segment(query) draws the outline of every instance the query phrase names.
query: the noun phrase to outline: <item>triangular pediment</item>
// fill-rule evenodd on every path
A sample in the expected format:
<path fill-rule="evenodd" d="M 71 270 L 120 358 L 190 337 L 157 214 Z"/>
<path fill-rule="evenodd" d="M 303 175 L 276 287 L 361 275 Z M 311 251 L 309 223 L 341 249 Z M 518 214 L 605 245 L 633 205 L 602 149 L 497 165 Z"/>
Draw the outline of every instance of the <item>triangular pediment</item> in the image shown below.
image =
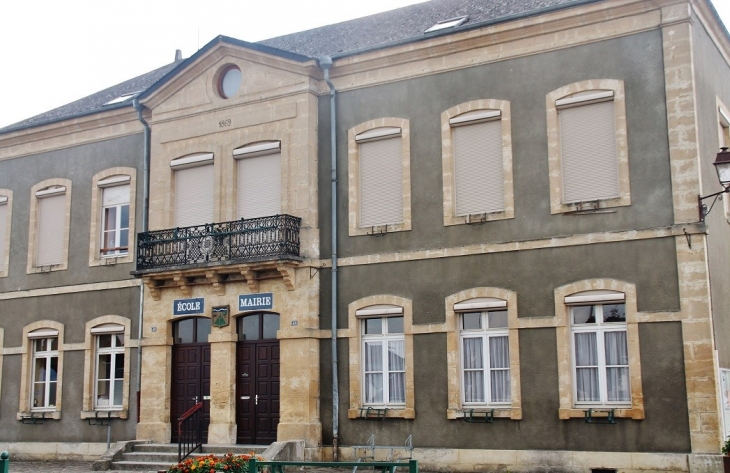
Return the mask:
<path fill-rule="evenodd" d="M 168 119 L 220 108 L 226 108 L 257 101 L 273 99 L 309 89 L 311 77 L 318 77 L 322 74 L 317 65 L 316 60 L 235 40 L 219 37 L 183 63 L 141 97 L 140 102 L 151 110 L 155 119 Z M 240 73 L 240 85 L 234 94 L 226 97 L 221 90 L 221 82 L 226 71 L 232 69 L 237 69 Z"/>

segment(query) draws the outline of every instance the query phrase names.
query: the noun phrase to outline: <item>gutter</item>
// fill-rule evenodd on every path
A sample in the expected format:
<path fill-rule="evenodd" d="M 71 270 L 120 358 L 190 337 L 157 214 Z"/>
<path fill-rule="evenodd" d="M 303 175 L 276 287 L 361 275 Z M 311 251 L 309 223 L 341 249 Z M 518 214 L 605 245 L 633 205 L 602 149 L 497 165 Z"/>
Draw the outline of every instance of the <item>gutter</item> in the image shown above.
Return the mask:
<path fill-rule="evenodd" d="M 135 97 L 132 104 L 138 114 L 137 118 L 142 123 L 144 131 L 143 172 L 143 203 L 141 232 L 148 232 L 148 227 L 149 182 L 150 155 L 151 143 L 151 130 L 149 124 L 143 119 L 143 111 L 144 107 L 139 102 L 137 97 Z M 140 280 L 140 295 L 138 319 L 138 333 L 136 391 L 137 403 L 137 420 L 139 423 L 140 418 L 141 396 L 141 372 L 142 350 L 143 328 L 144 286 L 142 280 Z"/>
<path fill-rule="evenodd" d="M 338 299 L 337 276 L 337 229 L 338 225 L 337 216 L 337 161 L 336 138 L 336 92 L 334 84 L 330 81 L 329 72 L 333 64 L 332 59 L 328 56 L 322 56 L 318 61 L 320 67 L 324 73 L 324 79 L 330 89 L 330 137 L 331 159 L 331 235 L 332 257 L 331 280 L 331 331 L 332 385 L 332 423 L 333 445 L 333 461 L 339 461 L 338 437 L 339 405 L 338 366 L 337 345 L 337 307 Z"/>

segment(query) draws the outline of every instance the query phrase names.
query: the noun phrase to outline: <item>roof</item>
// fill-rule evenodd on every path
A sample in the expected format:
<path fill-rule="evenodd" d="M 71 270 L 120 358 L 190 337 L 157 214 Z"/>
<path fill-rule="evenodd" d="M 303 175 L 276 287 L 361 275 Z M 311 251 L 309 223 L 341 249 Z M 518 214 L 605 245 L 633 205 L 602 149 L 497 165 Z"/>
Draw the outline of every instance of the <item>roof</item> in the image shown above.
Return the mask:
<path fill-rule="evenodd" d="M 131 106 L 133 95 L 147 89 L 183 61 L 176 61 L 167 65 L 98 92 L 70 103 L 0 129 L 0 133 L 4 133 L 24 129 L 91 114 L 102 111 L 111 110 Z M 105 105 L 109 102 L 126 95 L 130 95 L 124 100 L 113 104 Z"/>
<path fill-rule="evenodd" d="M 322 27 L 251 43 L 219 35 L 186 60 L 180 60 L 63 106 L 0 129 L 1 134 L 109 110 L 132 106 L 132 96 L 112 104 L 107 103 L 131 93 L 141 93 L 141 98 L 147 96 L 220 42 L 227 43 L 298 61 L 308 60 L 326 55 L 336 58 L 355 54 L 368 50 L 382 48 L 462 31 L 564 8 L 595 2 L 601 0 L 433 0 L 397 9 Z M 458 26 L 428 33 L 424 32 L 438 22 L 468 16 L 466 21 Z M 711 9 L 722 26 L 718 14 L 710 3 Z"/>
<path fill-rule="evenodd" d="M 265 40 L 258 43 L 265 45 L 316 58 L 326 55 L 337 57 L 364 50 L 388 46 L 397 43 L 408 42 L 444 34 L 448 34 L 484 25 L 486 23 L 495 23 L 552 9 L 562 8 L 598 0 L 433 0 L 344 22 Z M 461 17 L 468 14 L 468 19 L 463 25 L 426 34 L 426 30 L 440 21 Z"/>

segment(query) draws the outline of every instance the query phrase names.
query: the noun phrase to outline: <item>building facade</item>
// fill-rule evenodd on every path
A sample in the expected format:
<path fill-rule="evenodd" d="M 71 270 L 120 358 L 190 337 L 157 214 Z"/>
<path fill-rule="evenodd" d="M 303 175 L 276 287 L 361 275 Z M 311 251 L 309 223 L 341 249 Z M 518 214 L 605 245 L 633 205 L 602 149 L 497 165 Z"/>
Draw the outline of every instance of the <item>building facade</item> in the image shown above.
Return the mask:
<path fill-rule="evenodd" d="M 719 443 L 730 434 L 730 210 L 728 193 L 714 203 L 697 198 L 722 190 L 712 165 L 719 148 L 730 145 L 730 37 L 708 0 L 513 1 L 506 5 L 435 0 L 389 12 L 252 44 L 222 36 L 150 80 L 125 108 L 125 125 L 40 142 L 46 127 L 30 134 L 11 130 L 0 135 L 0 166 L 22 172 L 23 180 L 0 172 L 0 230 L 8 273 L 0 275 L 4 337 L 0 423 L 18 441 L 45 440 L 27 433 L 36 412 L 61 417 L 54 405 L 32 406 L 36 385 L 65 394 L 63 423 L 109 411 L 137 422 L 111 420 L 120 437 L 177 442 L 177 418 L 202 401 L 206 441 L 212 444 L 266 444 L 300 440 L 311 459 L 352 458 L 354 445 L 411 446 L 423 469 L 450 471 L 720 471 Z M 139 234 L 123 255 L 103 255 L 121 248 L 102 246 L 104 204 L 128 184 Z M 100 409 L 100 380 L 89 367 L 122 347 L 93 345 L 122 326 L 125 336 L 122 408 Z M 38 264 L 48 227 L 40 227 L 46 197 L 65 206 L 71 233 L 57 233 L 69 256 L 55 267 Z M 54 362 L 67 374 L 38 378 L 30 367 Z M 103 430 L 83 427 L 78 442 L 98 442 Z M 139 413 L 133 400 L 136 362 L 140 362 Z M 27 322 L 4 314 L 35 313 Z M 86 368 L 70 373 L 72 356 Z"/>
<path fill-rule="evenodd" d="M 52 459 L 56 458 L 97 459 L 107 448 L 107 439 L 114 441 L 134 438 L 138 414 L 139 370 L 139 331 L 142 299 L 140 282 L 129 274 L 135 268 L 134 236 L 144 222 L 143 179 L 143 129 L 131 104 L 113 102 L 131 88 L 150 84 L 164 73 L 164 69 L 101 92 L 79 102 L 3 129 L 0 135 L 0 388 L 0 448 L 13 452 L 15 458 Z M 94 110 L 83 117 L 77 112 L 81 106 Z"/>

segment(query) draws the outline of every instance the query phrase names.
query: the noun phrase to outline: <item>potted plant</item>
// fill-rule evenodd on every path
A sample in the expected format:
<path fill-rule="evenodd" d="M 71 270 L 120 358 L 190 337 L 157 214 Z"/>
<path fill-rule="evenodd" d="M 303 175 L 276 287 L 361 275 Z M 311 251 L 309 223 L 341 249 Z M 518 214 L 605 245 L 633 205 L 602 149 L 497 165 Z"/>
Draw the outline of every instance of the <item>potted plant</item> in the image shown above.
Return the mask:
<path fill-rule="evenodd" d="M 724 443 L 721 451 L 723 455 L 723 459 L 724 473 L 730 473 L 730 437 L 728 437 Z"/>
<path fill-rule="evenodd" d="M 252 458 L 259 460 L 263 460 L 263 458 L 253 454 L 235 455 L 228 453 L 222 457 L 218 457 L 211 454 L 209 455 L 194 457 L 190 457 L 177 464 L 170 467 L 166 473 L 208 473 L 215 472 L 238 473 L 248 473 L 248 460 Z"/>

